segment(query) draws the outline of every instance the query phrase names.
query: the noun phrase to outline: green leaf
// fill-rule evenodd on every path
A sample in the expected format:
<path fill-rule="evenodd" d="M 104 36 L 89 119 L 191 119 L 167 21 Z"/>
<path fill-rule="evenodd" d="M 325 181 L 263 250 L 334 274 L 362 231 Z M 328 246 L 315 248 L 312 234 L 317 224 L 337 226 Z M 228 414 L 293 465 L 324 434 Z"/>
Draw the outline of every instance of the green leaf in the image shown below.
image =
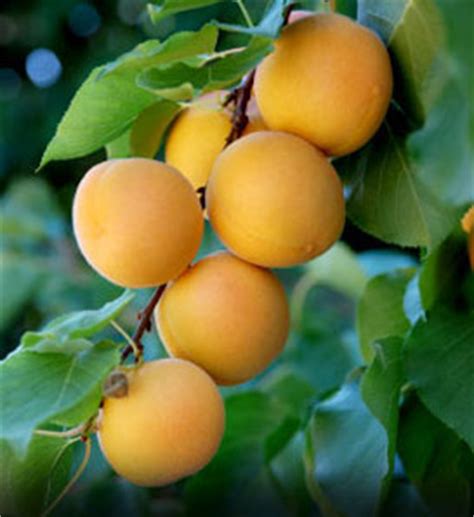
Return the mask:
<path fill-rule="evenodd" d="M 355 356 L 349 344 L 344 339 L 333 332 L 311 330 L 301 335 L 297 333 L 287 346 L 282 357 L 282 370 L 287 369 L 295 373 L 313 387 L 316 396 L 321 396 L 332 390 L 339 388 L 350 371 L 359 365 L 359 358 Z"/>
<path fill-rule="evenodd" d="M 409 481 L 395 479 L 392 484 L 386 501 L 381 511 L 381 515 L 384 517 L 430 517 L 430 514 L 428 510 L 425 506 L 416 489 Z"/>
<path fill-rule="evenodd" d="M 106 146 L 108 159 L 125 158 L 136 156 L 154 158 L 158 151 L 161 145 L 163 137 L 168 127 L 182 108 L 178 103 L 164 99 L 162 99 L 148 107 L 141 113 L 137 117 L 131 128 Z"/>
<path fill-rule="evenodd" d="M 139 61 L 143 67 L 162 64 L 196 59 L 201 54 L 207 54 L 213 52 L 217 42 L 218 32 L 216 28 L 210 24 L 206 24 L 199 31 L 193 32 L 187 31 L 177 32 L 164 41 L 154 40 L 149 40 L 142 43 L 133 50 L 122 55 L 114 61 L 104 66 L 100 76 L 101 77 L 124 65 Z"/>
<path fill-rule="evenodd" d="M 301 297 L 305 298 L 309 289 L 316 285 L 324 285 L 332 288 L 352 298 L 356 299 L 360 297 L 364 289 L 367 279 L 363 269 L 358 260 L 356 254 L 343 242 L 341 241 L 336 243 L 326 252 L 321 256 L 304 264 L 305 273 L 294 288 L 293 299 L 296 305 L 300 305 L 303 300 L 297 299 Z"/>
<path fill-rule="evenodd" d="M 217 38 L 217 28 L 206 24 L 200 31 L 176 33 L 160 45 L 155 42 L 142 44 L 124 58 L 111 65 L 94 69 L 89 77 L 77 92 L 58 127 L 56 134 L 48 145 L 41 162 L 40 168 L 53 160 L 69 159 L 86 155 L 98 149 L 122 135 L 132 124 L 138 115 L 157 100 L 156 95 L 137 87 L 135 80 L 138 74 L 146 67 L 168 63 L 179 62 L 198 55 L 213 52 Z"/>
<path fill-rule="evenodd" d="M 336 12 L 340 13 L 355 19 L 357 18 L 357 14 L 358 2 L 357 0 L 336 0 Z"/>
<path fill-rule="evenodd" d="M 65 439 L 40 436 L 35 436 L 32 440 L 26 456 L 21 461 L 15 456 L 5 441 L 0 441 L 0 458 L 2 485 L 0 489 L 0 513 L 10 515 L 19 515 L 23 517 L 36 517 L 41 514 L 48 502 L 52 501 L 62 488 L 67 483 L 72 462 L 72 450 Z"/>
<path fill-rule="evenodd" d="M 419 283 L 420 295 L 422 304 L 425 310 L 431 309 L 438 301 L 442 301 L 445 305 L 450 304 L 454 304 L 459 295 L 459 290 L 462 286 L 462 280 L 469 275 L 470 266 L 466 249 L 466 239 L 464 234 L 459 230 L 450 236 L 427 257 L 422 266 L 420 274 Z"/>
<path fill-rule="evenodd" d="M 376 352 L 373 361 L 362 377 L 360 389 L 364 401 L 372 413 L 385 428 L 388 441 L 388 448 L 387 453 L 389 469 L 384 480 L 384 488 L 382 497 L 387 495 L 390 484 L 394 465 L 399 414 L 399 404 L 400 390 L 404 380 L 402 358 L 402 349 L 403 339 L 396 337 L 390 337 L 376 342 L 374 348 Z"/>
<path fill-rule="evenodd" d="M 472 346 L 474 342 L 474 315 L 451 312 L 443 308 L 435 308 L 428 315 L 427 321 L 421 321 L 414 327 L 405 344 L 405 356 L 404 361 L 407 378 L 414 385 L 421 400 L 434 415 L 452 429 L 474 449 L 474 421 L 472 417 L 472 406 L 474 398 L 474 357 Z"/>
<path fill-rule="evenodd" d="M 228 397 L 226 401 L 226 429 L 223 441 L 217 454 L 208 466 L 188 481 L 185 487 L 185 498 L 190 515 L 256 515 L 263 511 L 269 515 L 285 514 L 284 501 L 275 489 L 267 463 L 280 450 L 287 444 L 292 435 L 288 431 L 288 418 L 286 409 L 269 396 L 258 392 L 248 392 Z M 293 433 L 297 430 L 293 427 Z"/>
<path fill-rule="evenodd" d="M 120 353 L 116 346 L 108 342 L 103 342 L 77 354 L 39 353 L 27 350 L 19 350 L 0 363 L 0 376 L 2 383 L 0 413 L 2 424 L 0 431 L 0 439 L 7 440 L 17 456 L 21 457 L 25 455 L 34 430 L 42 424 L 52 421 L 59 415 L 64 416 L 68 410 L 74 410 L 81 418 L 70 422 L 71 426 L 77 424 L 93 415 L 97 410 L 101 395 L 102 383 L 110 371 L 120 361 Z M 78 407 L 87 400 L 87 407 Z"/>
<path fill-rule="evenodd" d="M 282 515 L 309 516 L 316 515 L 316 506 L 310 497 L 306 485 L 303 458 L 305 443 L 304 432 L 300 431 L 292 437 L 284 449 L 275 457 L 272 460 L 269 467 L 271 470 L 273 482 L 284 499 L 290 510 Z"/>
<path fill-rule="evenodd" d="M 361 296 L 368 280 L 362 267 L 358 260 L 357 256 L 344 242 L 340 241 L 333 245 L 330 249 L 321 256 L 305 264 L 304 269 L 308 271 L 316 279 L 323 284 L 331 287 L 352 298 L 357 299 Z"/>
<path fill-rule="evenodd" d="M 142 112 L 138 117 L 132 127 L 130 137 L 131 155 L 152 158 L 156 155 L 160 147 L 165 131 L 181 109 L 180 105 L 175 102 L 164 100 L 154 104 Z"/>
<path fill-rule="evenodd" d="M 386 121 L 371 142 L 361 150 L 347 157 L 337 160 L 336 167 L 343 176 L 350 189 L 350 193 L 347 203 L 347 213 L 353 222 L 367 232 L 387 242 L 403 246 L 434 248 L 448 235 L 456 223 L 458 215 L 456 211 L 442 203 L 425 184 L 421 182 L 408 154 L 405 141 L 395 133 L 390 121 Z"/>
<path fill-rule="evenodd" d="M 474 135 L 470 130 L 473 125 L 474 116 L 468 107 L 472 105 L 472 92 L 465 89 L 470 87 L 465 75 L 459 73 L 459 65 L 450 56 L 445 58 L 448 62 L 446 66 L 451 77 L 447 80 L 442 91 L 437 97 L 433 107 L 429 112 L 424 127 L 410 136 L 408 143 L 410 151 L 413 156 L 420 179 L 433 188 L 436 195 L 446 202 L 456 205 L 474 201 L 474 190 L 472 164 L 474 160 Z"/>
<path fill-rule="evenodd" d="M 440 517 L 452 517 L 469 515 L 470 490 L 469 481 L 462 468 L 463 458 L 467 456 L 470 452 L 465 450 L 465 446 L 456 435 L 431 414 L 421 403 L 414 399 L 405 406 L 401 415 L 398 443 L 398 449 L 406 474 L 410 480 L 417 488 L 433 515 Z"/>
<path fill-rule="evenodd" d="M 391 53 L 394 70 L 394 98 L 403 111 L 411 120 L 414 126 L 420 126 L 424 121 L 427 105 L 430 98 L 430 89 L 433 85 L 434 78 L 430 74 L 435 59 L 443 42 L 443 30 L 441 17 L 433 0 L 393 0 L 389 2 L 381 2 L 377 0 L 360 0 L 358 6 L 358 22 L 368 26 L 380 34 L 388 46 Z"/>
<path fill-rule="evenodd" d="M 316 391 L 312 385 L 305 379 L 290 368 L 288 368 L 283 365 L 263 377 L 262 381 L 257 385 L 263 392 L 268 393 L 271 397 L 287 407 L 288 412 L 293 414 L 296 418 L 300 418 L 307 410 L 310 404 L 314 399 L 316 395 Z"/>
<path fill-rule="evenodd" d="M 115 300 L 107 303 L 99 309 L 93 310 L 78 311 L 58 317 L 46 325 L 42 331 L 36 332 L 27 332 L 22 336 L 21 345 L 24 349 L 28 349 L 36 351 L 72 353 L 76 353 L 78 345 L 82 350 L 81 343 L 81 339 L 90 337 L 102 330 L 116 317 L 120 314 L 133 299 L 135 295 L 133 291 L 125 290 L 121 296 Z M 64 346 L 67 342 L 68 346 Z"/>
<path fill-rule="evenodd" d="M 156 5 L 149 3 L 147 6 L 149 15 L 153 23 L 156 23 L 164 19 L 169 16 L 182 12 L 209 6 L 215 4 L 222 2 L 227 0 L 158 0 Z"/>
<path fill-rule="evenodd" d="M 334 396 L 316 406 L 307 429 L 307 448 L 305 458 L 307 480 L 313 497 L 320 507 L 324 515 L 342 515 L 352 517 L 365 517 L 375 514 L 384 479 L 389 470 L 389 466 L 387 453 L 389 445 L 385 429 L 371 413 L 363 402 L 357 385 L 351 384 L 345 386 Z"/>
<path fill-rule="evenodd" d="M 257 25 L 250 27 L 246 25 L 233 24 L 216 22 L 217 27 L 226 31 L 265 37 L 274 39 L 278 37 L 279 33 L 284 21 L 284 11 L 286 7 L 290 2 L 287 0 L 273 0 L 262 18 Z"/>
<path fill-rule="evenodd" d="M 362 355 L 369 364 L 374 357 L 375 352 L 371 345 L 379 339 L 394 336 L 404 336 L 410 327 L 410 323 L 404 311 L 404 298 L 406 287 L 412 276 L 412 270 L 399 270 L 395 272 L 381 275 L 370 280 L 358 305 L 357 312 L 357 327 Z"/>
<path fill-rule="evenodd" d="M 130 142 L 130 134 L 131 130 L 128 129 L 121 135 L 112 141 L 107 143 L 106 147 L 107 159 L 118 159 L 127 158 L 131 157 Z"/>
<path fill-rule="evenodd" d="M 137 84 L 143 88 L 159 94 L 165 92 L 168 96 L 173 89 L 187 92 L 191 87 L 194 94 L 228 87 L 239 81 L 245 74 L 258 65 L 262 58 L 273 50 L 271 40 L 267 38 L 255 37 L 244 50 L 229 52 L 224 52 L 194 66 L 183 63 L 179 63 L 169 66 L 151 67 L 143 72 L 137 79 Z"/>

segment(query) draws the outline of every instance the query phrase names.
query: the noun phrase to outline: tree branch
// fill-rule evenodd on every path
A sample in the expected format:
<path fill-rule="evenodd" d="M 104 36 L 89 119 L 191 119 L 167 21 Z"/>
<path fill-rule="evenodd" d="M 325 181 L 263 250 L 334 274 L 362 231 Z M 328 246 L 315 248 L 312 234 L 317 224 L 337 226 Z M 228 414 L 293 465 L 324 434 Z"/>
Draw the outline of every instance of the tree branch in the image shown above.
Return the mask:
<path fill-rule="evenodd" d="M 151 331 L 151 321 L 153 314 L 153 312 L 166 287 L 166 284 L 161 284 L 156 290 L 143 310 L 138 313 L 138 317 L 140 321 L 135 332 L 131 338 L 140 352 L 143 352 L 143 345 L 141 340 L 146 331 Z M 123 350 L 121 357 L 122 362 L 128 357 L 133 350 L 133 346 L 129 345 Z"/>
<path fill-rule="evenodd" d="M 225 101 L 224 105 L 226 106 L 232 103 L 234 106 L 231 119 L 232 127 L 226 141 L 225 148 L 241 136 L 248 122 L 247 109 L 250 99 L 256 71 L 254 69 L 247 75 L 241 85 L 231 92 Z"/>

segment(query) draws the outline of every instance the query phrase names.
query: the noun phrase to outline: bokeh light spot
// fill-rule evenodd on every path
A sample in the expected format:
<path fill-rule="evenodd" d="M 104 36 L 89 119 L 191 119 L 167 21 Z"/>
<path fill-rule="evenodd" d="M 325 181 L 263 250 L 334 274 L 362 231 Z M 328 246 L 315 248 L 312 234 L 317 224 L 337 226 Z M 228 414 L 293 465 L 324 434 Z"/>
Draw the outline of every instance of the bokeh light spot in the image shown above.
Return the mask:
<path fill-rule="evenodd" d="M 52 86 L 60 77 L 62 70 L 62 65 L 55 53 L 48 49 L 40 48 L 32 51 L 26 58 L 26 72 L 30 80 L 39 88 L 46 88 Z"/>
<path fill-rule="evenodd" d="M 101 22 L 101 18 L 95 7 L 86 3 L 79 3 L 72 8 L 69 14 L 68 21 L 71 31 L 77 36 L 86 38 L 91 36 L 100 28 Z"/>

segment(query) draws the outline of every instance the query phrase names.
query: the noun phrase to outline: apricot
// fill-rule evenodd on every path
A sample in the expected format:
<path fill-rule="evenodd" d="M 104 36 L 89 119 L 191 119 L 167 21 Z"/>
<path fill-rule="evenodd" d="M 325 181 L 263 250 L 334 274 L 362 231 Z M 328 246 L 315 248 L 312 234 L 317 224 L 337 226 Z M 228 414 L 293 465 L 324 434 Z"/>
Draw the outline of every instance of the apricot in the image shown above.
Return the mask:
<path fill-rule="evenodd" d="M 117 473 L 136 485 L 147 486 L 160 486 L 169 484 L 198 471 L 210 461 L 217 451 L 223 434 L 225 417 L 223 402 L 215 384 L 207 373 L 192 363 L 179 359 L 162 359 L 143 364 L 127 373 L 128 394 L 120 398 L 105 398 L 98 435 L 101 449 L 107 460 Z"/>
<path fill-rule="evenodd" d="M 189 179 L 195 189 L 205 186 L 215 160 L 224 147 L 228 136 L 231 130 L 231 115 L 229 110 L 222 107 L 222 103 L 228 93 L 219 91 L 204 96 L 182 112 L 172 126 L 165 147 L 165 161 L 179 170 Z M 251 102 L 248 109 L 249 122 L 243 133 L 246 134 L 266 128 L 255 102 Z"/>
<path fill-rule="evenodd" d="M 284 28 L 280 37 L 276 42 L 274 52 L 267 56 L 257 68 L 254 88 L 257 102 L 263 118 L 270 129 L 290 132 L 305 138 L 327 154 L 335 156 L 344 155 L 357 150 L 367 142 L 381 125 L 391 99 L 393 78 L 388 52 L 382 42 L 374 32 L 339 14 L 321 13 L 303 17 Z"/>
<path fill-rule="evenodd" d="M 163 163 L 142 158 L 103 161 L 88 171 L 79 184 L 73 203 L 73 222 L 76 239 L 82 253 L 90 265 L 99 273 L 113 283 L 130 288 L 139 288 L 159 285 L 179 275 L 193 259 L 199 248 L 203 231 L 203 217 L 198 199 L 190 183 L 175 169 Z"/>
<path fill-rule="evenodd" d="M 468 252 L 471 269 L 474 271 L 474 204 L 465 214 L 462 219 L 461 223 L 463 230 L 467 233 L 468 237 L 467 239 L 468 243 Z"/>
<path fill-rule="evenodd" d="M 286 267 L 305 262 L 321 254 L 337 240 L 344 226 L 345 211 L 342 185 L 334 169 L 323 153 L 299 137 L 281 132 L 266 131 L 251 134 L 236 141 L 223 152 L 216 162 L 208 184 L 206 200 L 210 222 L 222 242 L 238 256 L 255 264 L 268 267 Z"/>
<path fill-rule="evenodd" d="M 218 252 L 199 261 L 167 287 L 155 312 L 155 318 L 160 336 L 170 355 L 192 361 L 207 371 L 218 384 L 227 385 L 238 384 L 250 379 L 265 369 L 282 350 L 287 339 L 289 324 L 289 311 L 285 292 L 280 282 L 270 271 L 243 261 L 227 252 Z"/>

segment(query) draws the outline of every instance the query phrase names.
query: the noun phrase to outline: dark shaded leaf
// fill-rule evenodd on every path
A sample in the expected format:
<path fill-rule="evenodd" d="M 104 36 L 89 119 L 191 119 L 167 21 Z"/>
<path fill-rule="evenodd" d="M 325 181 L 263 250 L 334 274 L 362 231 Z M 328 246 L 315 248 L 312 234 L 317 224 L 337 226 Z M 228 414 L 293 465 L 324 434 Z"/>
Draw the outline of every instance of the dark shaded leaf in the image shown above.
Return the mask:
<path fill-rule="evenodd" d="M 474 406 L 474 314 L 457 313 L 438 307 L 429 312 L 427 321 L 420 321 L 412 330 L 405 344 L 404 362 L 407 378 L 414 385 L 421 400 L 434 415 L 452 429 L 474 449 L 474 419 L 472 418 Z"/>

